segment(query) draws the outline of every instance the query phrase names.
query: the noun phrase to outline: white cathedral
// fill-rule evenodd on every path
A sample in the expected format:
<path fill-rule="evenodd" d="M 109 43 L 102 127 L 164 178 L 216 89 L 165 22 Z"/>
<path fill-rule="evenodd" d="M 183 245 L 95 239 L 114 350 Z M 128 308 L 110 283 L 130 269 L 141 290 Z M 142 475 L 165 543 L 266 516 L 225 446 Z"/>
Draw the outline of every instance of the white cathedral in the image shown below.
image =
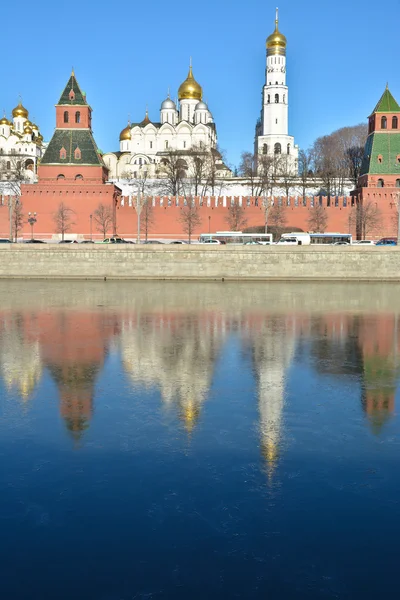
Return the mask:
<path fill-rule="evenodd" d="M 0 180 L 6 181 L 13 178 L 16 172 L 25 172 L 27 181 L 34 181 L 38 162 L 42 156 L 44 151 L 43 137 L 39 131 L 38 126 L 30 121 L 28 110 L 20 103 L 12 110 L 12 120 L 8 119 L 5 114 L 0 120 Z"/>
<path fill-rule="evenodd" d="M 173 151 L 178 151 L 184 155 L 188 151 L 194 147 L 205 151 L 216 150 L 217 142 L 216 128 L 212 114 L 203 99 L 203 93 L 201 85 L 196 81 L 193 75 L 192 65 L 190 64 L 188 76 L 180 86 L 178 92 L 178 106 L 169 96 L 162 102 L 160 110 L 160 120 L 156 122 L 151 121 L 147 111 L 145 117 L 140 123 L 129 123 L 120 133 L 120 151 L 107 153 L 103 157 L 104 161 L 110 172 L 109 179 L 125 179 L 127 175 L 134 178 L 139 178 L 141 172 L 146 171 L 148 178 L 156 178 L 163 175 L 160 166 L 164 154 Z M 224 164 L 220 163 L 219 170 L 223 171 Z M 226 167 L 227 175 L 231 173 Z"/>
<path fill-rule="evenodd" d="M 263 86 L 261 115 L 256 125 L 255 140 L 255 154 L 259 157 L 263 155 L 275 156 L 280 155 L 286 155 L 287 165 L 295 175 L 298 171 L 298 147 L 294 142 L 294 138 L 288 134 L 288 88 L 286 84 L 286 53 L 287 41 L 285 36 L 279 31 L 278 22 L 278 9 L 276 9 L 275 31 L 266 39 L 266 56 L 265 85 Z"/>

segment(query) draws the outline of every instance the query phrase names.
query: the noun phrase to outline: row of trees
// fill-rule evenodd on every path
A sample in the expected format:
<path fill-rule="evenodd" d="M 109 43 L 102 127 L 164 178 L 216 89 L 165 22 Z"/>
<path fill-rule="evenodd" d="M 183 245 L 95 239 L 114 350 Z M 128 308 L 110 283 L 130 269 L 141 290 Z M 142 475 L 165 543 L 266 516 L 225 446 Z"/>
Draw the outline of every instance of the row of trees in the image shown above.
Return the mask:
<path fill-rule="evenodd" d="M 294 188 L 300 194 L 305 197 L 310 189 L 318 189 L 317 194 L 330 196 L 343 194 L 345 182 L 350 180 L 355 188 L 360 173 L 367 134 L 367 129 L 364 123 L 356 126 L 341 128 L 329 135 L 318 138 L 310 149 L 300 151 L 298 161 L 298 175 L 293 172 L 292 160 L 290 156 L 283 154 L 257 156 L 249 152 L 242 152 L 238 173 L 243 177 L 247 179 L 253 196 L 272 196 L 277 195 L 277 190 L 283 189 L 287 197 Z"/>

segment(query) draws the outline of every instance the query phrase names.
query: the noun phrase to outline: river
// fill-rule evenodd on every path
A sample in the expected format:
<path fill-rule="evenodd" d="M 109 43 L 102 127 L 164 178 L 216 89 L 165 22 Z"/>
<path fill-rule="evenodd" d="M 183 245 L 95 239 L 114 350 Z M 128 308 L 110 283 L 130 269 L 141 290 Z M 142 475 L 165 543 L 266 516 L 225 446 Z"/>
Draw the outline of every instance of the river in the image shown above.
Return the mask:
<path fill-rule="evenodd" d="M 76 282 L 0 281 L 0 571 L 3 597 L 12 600 L 32 598 L 65 600 L 208 599 L 375 599 L 383 595 L 395 598 L 400 514 L 398 384 L 400 372 L 400 284 L 340 284 L 116 282 Z"/>

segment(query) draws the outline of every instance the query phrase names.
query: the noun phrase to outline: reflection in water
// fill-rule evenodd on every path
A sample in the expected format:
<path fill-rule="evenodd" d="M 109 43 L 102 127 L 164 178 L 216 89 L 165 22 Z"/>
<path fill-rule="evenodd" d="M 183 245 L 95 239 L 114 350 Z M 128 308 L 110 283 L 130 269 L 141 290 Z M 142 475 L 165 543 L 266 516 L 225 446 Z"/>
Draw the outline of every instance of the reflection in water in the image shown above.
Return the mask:
<path fill-rule="evenodd" d="M 78 439 L 89 426 L 95 401 L 95 385 L 101 373 L 111 342 L 119 349 L 122 366 L 134 387 L 158 389 L 164 406 L 174 406 L 187 431 L 191 432 L 201 416 L 201 408 L 209 394 L 217 359 L 231 331 L 235 331 L 245 348 L 250 351 L 257 388 L 262 453 L 272 474 L 278 458 L 281 443 L 287 372 L 295 354 L 312 365 L 316 373 L 323 377 L 346 378 L 357 381 L 360 387 L 361 403 L 373 430 L 377 435 L 393 413 L 399 366 L 398 358 L 399 344 L 397 313 L 332 312 L 313 315 L 311 310 L 282 311 L 259 307 L 255 291 L 250 303 L 243 307 L 234 302 L 231 310 L 225 293 L 222 310 L 218 310 L 218 301 L 212 309 L 205 304 L 193 309 L 193 297 L 186 287 L 183 303 L 175 311 L 171 303 L 163 310 L 158 297 L 146 297 L 147 303 L 139 296 L 133 309 L 129 304 L 119 307 L 115 302 L 91 308 L 49 307 L 7 309 L 0 316 L 0 371 L 6 390 L 15 392 L 25 403 L 38 386 L 44 372 L 48 372 L 58 387 L 61 415 L 73 437 Z"/>

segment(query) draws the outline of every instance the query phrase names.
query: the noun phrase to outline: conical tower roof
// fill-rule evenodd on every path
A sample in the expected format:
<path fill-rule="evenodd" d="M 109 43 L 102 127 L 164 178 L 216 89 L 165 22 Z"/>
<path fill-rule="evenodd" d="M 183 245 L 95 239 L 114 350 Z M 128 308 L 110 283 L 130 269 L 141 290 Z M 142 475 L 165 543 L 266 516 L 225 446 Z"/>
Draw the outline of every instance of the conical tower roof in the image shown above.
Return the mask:
<path fill-rule="evenodd" d="M 385 90 L 377 104 L 372 114 L 377 113 L 400 112 L 400 107 L 389 90 L 387 85 Z"/>
<path fill-rule="evenodd" d="M 81 90 L 79 85 L 76 79 L 74 71 L 72 71 L 71 75 L 60 97 L 58 104 L 61 105 L 87 105 L 86 98 L 85 94 Z"/>

